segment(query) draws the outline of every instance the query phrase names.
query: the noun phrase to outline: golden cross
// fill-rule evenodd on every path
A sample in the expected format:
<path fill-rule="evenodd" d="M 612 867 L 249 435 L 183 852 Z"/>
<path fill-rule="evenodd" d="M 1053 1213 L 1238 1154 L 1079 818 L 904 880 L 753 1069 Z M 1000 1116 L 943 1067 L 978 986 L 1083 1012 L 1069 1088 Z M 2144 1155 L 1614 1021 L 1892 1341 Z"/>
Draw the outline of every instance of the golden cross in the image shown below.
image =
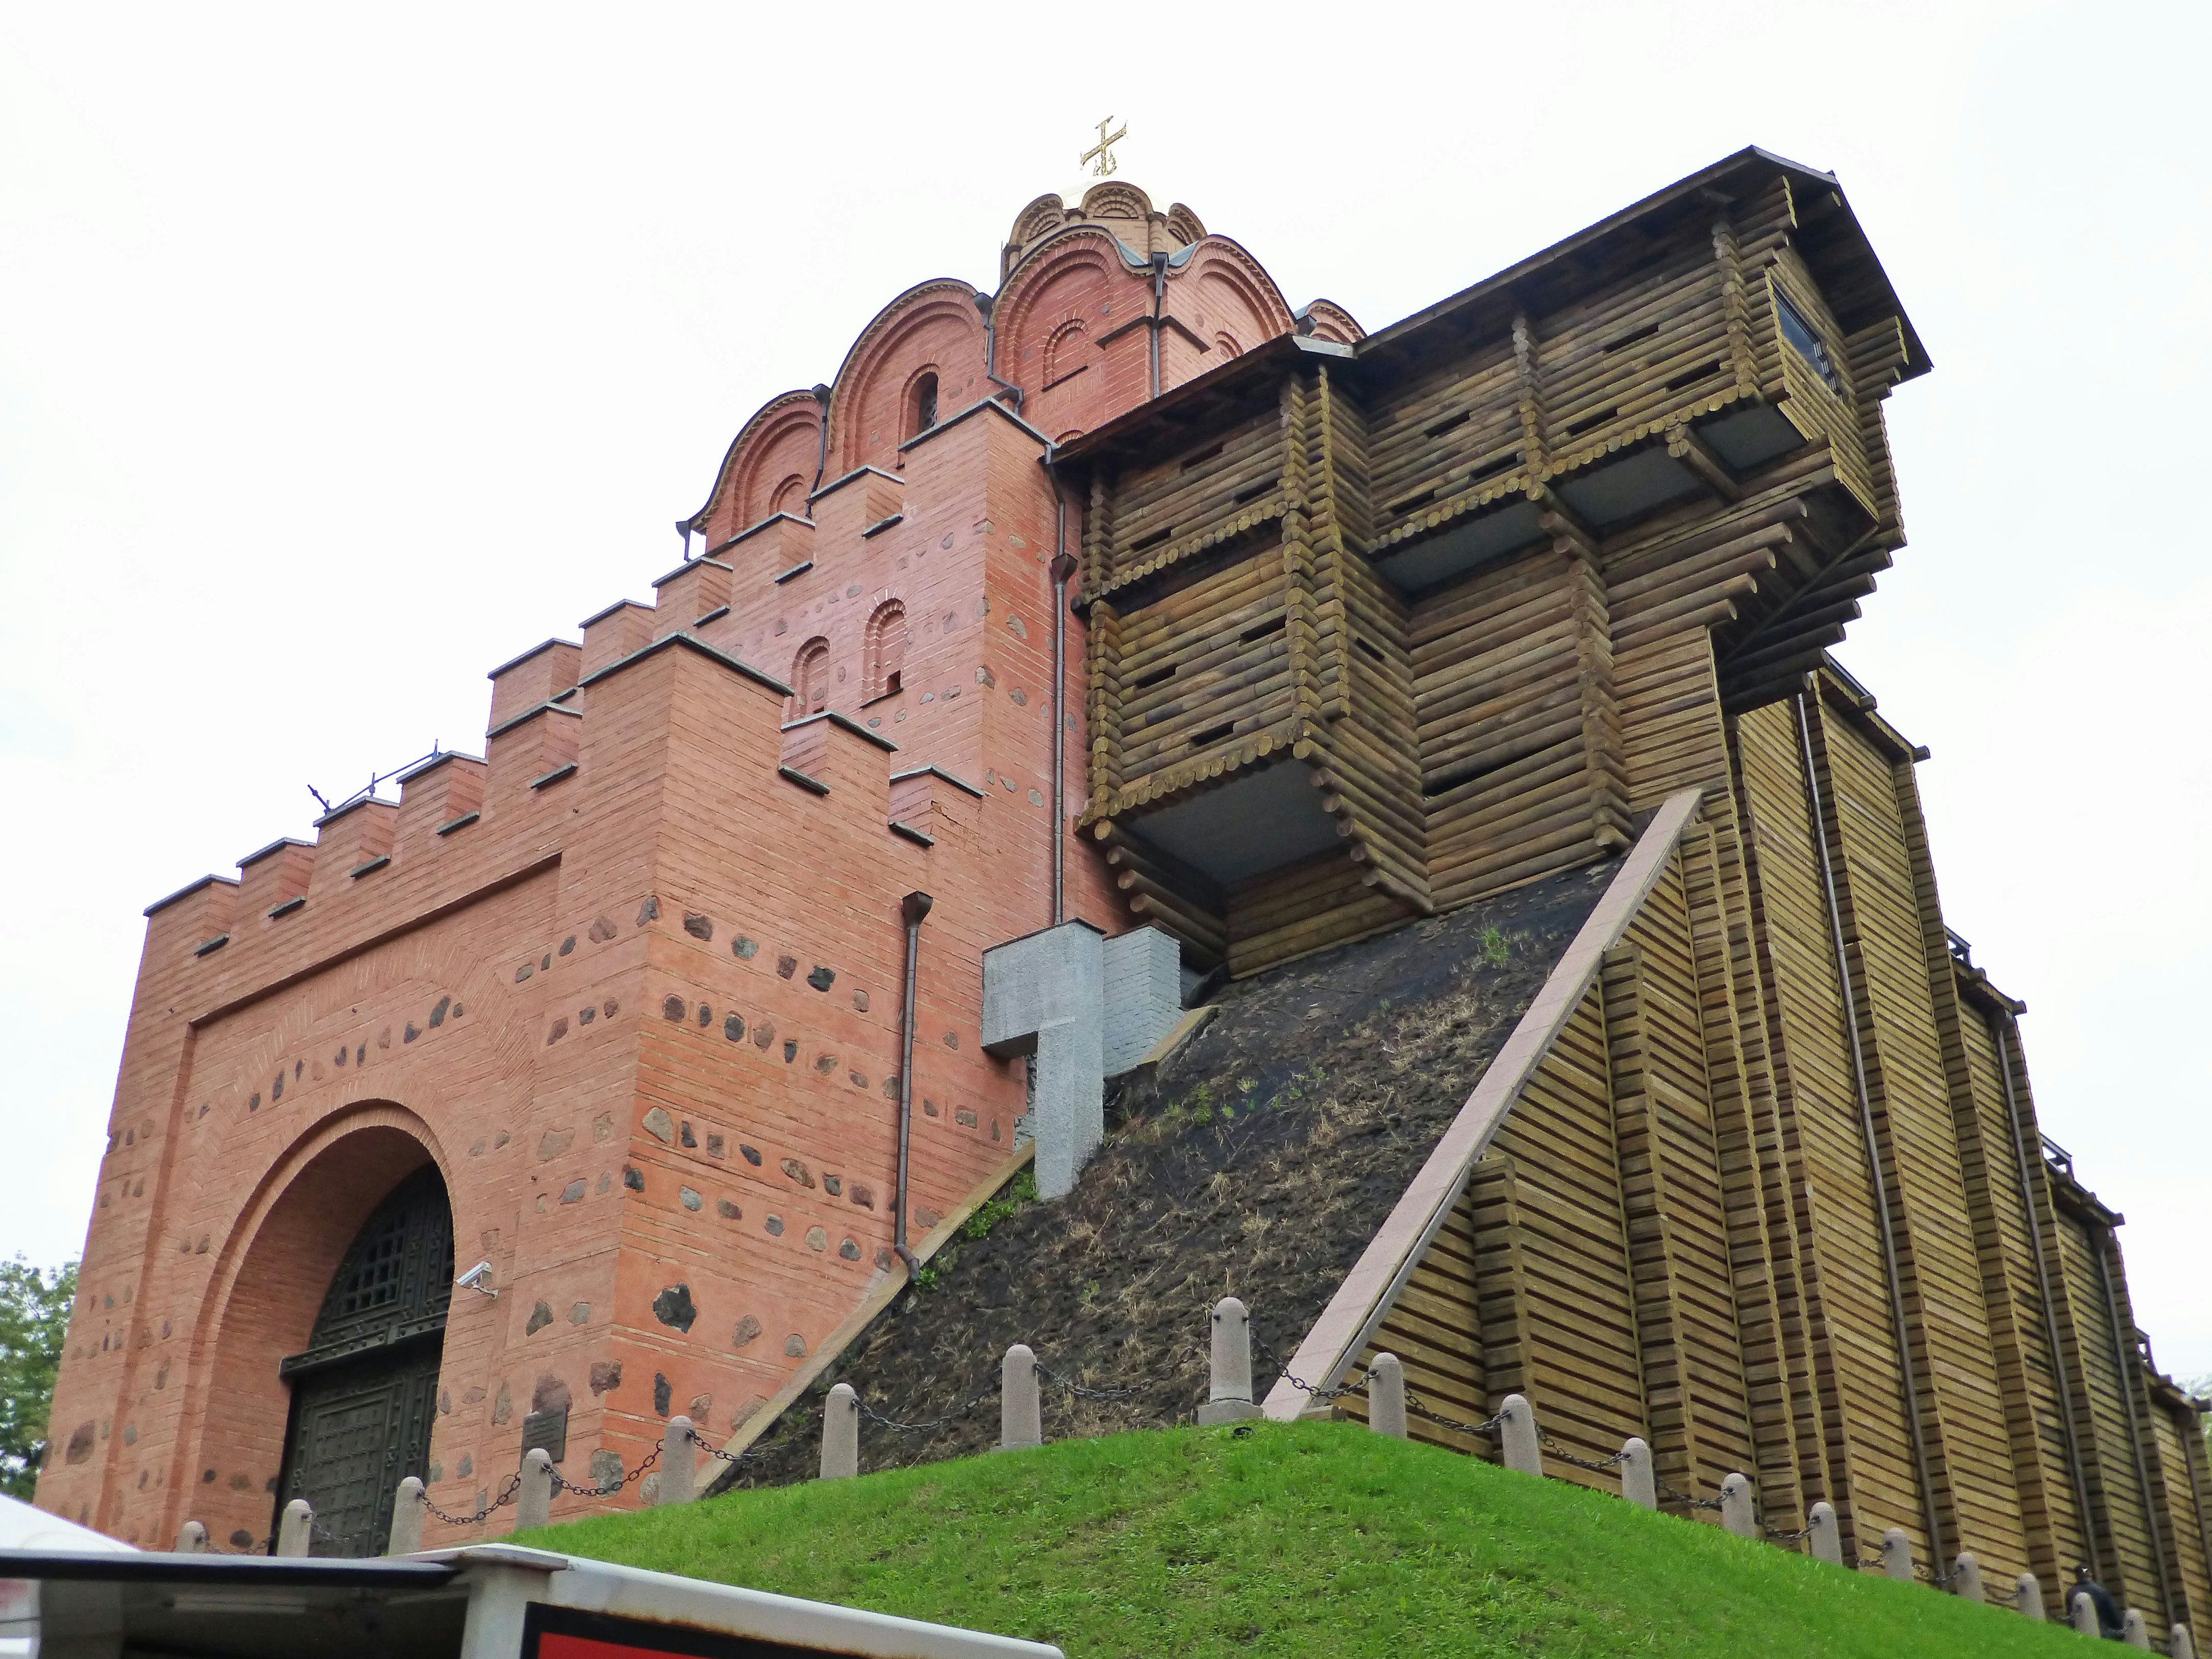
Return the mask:
<path fill-rule="evenodd" d="M 1098 178 L 1109 177 L 1117 171 L 1117 163 L 1109 146 L 1127 137 L 1127 124 L 1109 134 L 1108 129 L 1113 118 L 1109 117 L 1097 124 L 1099 143 L 1079 155 L 1079 164 L 1087 167 Z"/>

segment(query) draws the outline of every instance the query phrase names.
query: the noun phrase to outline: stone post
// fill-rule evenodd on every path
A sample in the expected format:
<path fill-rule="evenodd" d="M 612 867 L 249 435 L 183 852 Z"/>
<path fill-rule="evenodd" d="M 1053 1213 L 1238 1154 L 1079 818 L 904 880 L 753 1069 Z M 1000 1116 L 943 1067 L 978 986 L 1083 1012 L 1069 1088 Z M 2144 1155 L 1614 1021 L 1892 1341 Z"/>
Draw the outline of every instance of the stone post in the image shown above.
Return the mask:
<path fill-rule="evenodd" d="M 1369 1366 L 1367 1389 L 1370 1426 L 1372 1431 L 1402 1439 L 1408 1438 L 1405 1384 L 1402 1366 L 1396 1356 L 1385 1352 L 1377 1355 Z"/>
<path fill-rule="evenodd" d="M 1902 1528 L 1892 1528 L 1886 1532 L 1881 1551 L 1883 1571 L 1891 1579 L 1911 1583 L 1915 1577 L 1913 1555 L 1908 1535 Z"/>
<path fill-rule="evenodd" d="M 532 1449 L 524 1457 L 517 1495 L 515 1531 L 522 1531 L 544 1526 L 550 1522 L 553 1468 L 550 1453 L 543 1447 Z"/>
<path fill-rule="evenodd" d="M 825 1480 L 851 1478 L 858 1474 L 859 1404 L 856 1392 L 850 1385 L 841 1382 L 833 1387 L 825 1401 L 819 1478 Z"/>
<path fill-rule="evenodd" d="M 1641 1437 L 1631 1437 L 1624 1443 L 1620 1472 L 1622 1495 L 1626 1499 L 1648 1510 L 1657 1510 L 1656 1476 L 1650 1448 Z"/>
<path fill-rule="evenodd" d="M 1008 1348 L 1002 1359 L 1000 1450 L 1035 1448 L 1042 1445 L 1041 1403 L 1035 1353 L 1027 1345 L 1016 1343 Z"/>
<path fill-rule="evenodd" d="M 2124 1644 L 2141 1650 L 2148 1651 L 2151 1646 L 2144 1618 L 2139 1609 L 2130 1607 L 2124 1612 L 2122 1639 Z"/>
<path fill-rule="evenodd" d="M 177 1534 L 173 1553 L 182 1554 L 198 1554 L 205 1553 L 208 1535 L 205 1527 L 197 1521 L 186 1521 L 180 1528 Z"/>
<path fill-rule="evenodd" d="M 305 1498 L 294 1498 L 285 1505 L 280 1522 L 276 1553 L 283 1557 L 305 1557 L 310 1554 L 313 1515 L 312 1505 Z"/>
<path fill-rule="evenodd" d="M 420 1551 L 425 1516 L 425 1491 L 422 1480 L 410 1475 L 402 1480 L 396 1490 L 393 1513 L 386 1555 L 393 1556 L 410 1554 Z"/>
<path fill-rule="evenodd" d="M 657 1506 L 690 1504 L 695 1498 L 696 1481 L 696 1437 L 693 1424 L 686 1415 L 672 1416 L 664 1434 L 659 1467 L 659 1480 L 654 1501 Z"/>
<path fill-rule="evenodd" d="M 1740 1473 L 1733 1473 L 1724 1478 L 1720 1488 L 1721 1516 L 1723 1527 L 1735 1535 L 1752 1540 L 1760 1539 L 1762 1529 L 1757 1516 L 1753 1489 L 1747 1477 Z"/>
<path fill-rule="evenodd" d="M 1835 1511 L 1832 1504 L 1824 1500 L 1813 1504 L 1808 1517 L 1810 1553 L 1814 1559 L 1838 1567 L 1844 1565 L 1840 1532 Z"/>
<path fill-rule="evenodd" d="M 1544 1473 L 1536 1419 L 1532 1406 L 1524 1395 L 1516 1393 L 1507 1395 L 1500 1407 L 1504 1420 L 1499 1431 L 1501 1459 L 1508 1468 L 1541 1478 Z"/>
<path fill-rule="evenodd" d="M 1962 1599 L 1979 1603 L 1986 1600 L 1981 1571 L 1976 1557 L 1970 1552 L 1961 1552 L 1955 1559 L 1952 1588 L 1954 1594 Z"/>
<path fill-rule="evenodd" d="M 2038 1622 L 2044 1621 L 2046 1616 L 2039 1582 L 2033 1573 L 2022 1572 L 2016 1580 L 2015 1601 L 2017 1609 L 2024 1617 Z"/>
<path fill-rule="evenodd" d="M 2094 1601 L 2086 1594 L 2077 1591 L 2071 1595 L 2069 1604 L 2070 1622 L 2076 1632 L 2095 1638 L 2101 1637 L 2100 1624 Z"/>
<path fill-rule="evenodd" d="M 1211 1377 L 1207 1403 L 1199 1410 L 1198 1421 L 1201 1425 L 1215 1425 L 1258 1416 L 1259 1409 L 1253 1401 L 1249 1314 L 1243 1304 L 1232 1296 L 1218 1302 L 1211 1317 Z"/>
<path fill-rule="evenodd" d="M 2192 1638 L 2188 1625 L 2177 1622 L 2170 1626 L 2169 1659 L 2196 1659 Z"/>

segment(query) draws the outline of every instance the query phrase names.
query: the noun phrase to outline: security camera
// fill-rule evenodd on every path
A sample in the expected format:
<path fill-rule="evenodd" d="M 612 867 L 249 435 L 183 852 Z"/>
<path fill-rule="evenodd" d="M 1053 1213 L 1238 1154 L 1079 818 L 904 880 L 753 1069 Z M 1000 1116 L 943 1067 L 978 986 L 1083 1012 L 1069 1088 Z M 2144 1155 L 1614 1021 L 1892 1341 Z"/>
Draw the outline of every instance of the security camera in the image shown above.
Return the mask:
<path fill-rule="evenodd" d="M 492 1264 L 488 1261 L 482 1261 L 457 1277 L 455 1283 L 456 1288 L 471 1288 L 495 1298 L 499 1292 L 486 1283 L 490 1274 Z"/>

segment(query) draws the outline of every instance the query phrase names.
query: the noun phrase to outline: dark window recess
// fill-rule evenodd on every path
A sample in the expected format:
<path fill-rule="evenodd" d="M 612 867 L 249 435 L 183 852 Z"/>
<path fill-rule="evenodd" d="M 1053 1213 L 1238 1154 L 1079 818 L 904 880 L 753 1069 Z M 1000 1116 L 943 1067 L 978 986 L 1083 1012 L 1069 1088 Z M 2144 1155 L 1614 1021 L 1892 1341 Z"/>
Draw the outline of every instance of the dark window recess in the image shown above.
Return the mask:
<path fill-rule="evenodd" d="M 1184 459 L 1181 465 L 1181 470 L 1187 471 L 1219 456 L 1224 446 L 1219 442 L 1212 447 Z"/>
<path fill-rule="evenodd" d="M 1365 638 L 1355 636 L 1355 644 L 1358 649 L 1378 664 L 1385 663 L 1386 659 L 1382 652 Z"/>
<path fill-rule="evenodd" d="M 1607 344 L 1601 349 L 1604 353 L 1609 355 L 1656 335 L 1659 331 L 1660 324 L 1654 321 Z"/>
<path fill-rule="evenodd" d="M 1516 450 L 1478 469 L 1470 471 L 1465 482 L 1468 485 L 1477 485 L 1509 472 L 1520 465 L 1520 456 Z"/>
<path fill-rule="evenodd" d="M 882 695 L 888 696 L 900 691 L 902 688 L 902 671 L 892 670 L 886 675 Z"/>
<path fill-rule="evenodd" d="M 1595 411 L 1570 424 L 1565 429 L 1567 436 L 1577 436 L 1598 428 L 1614 419 L 1619 413 L 1618 406 Z"/>
<path fill-rule="evenodd" d="M 1226 721 L 1208 728 L 1194 735 L 1190 741 L 1192 747 L 1202 747 L 1230 736 L 1234 731 L 1234 721 Z"/>
<path fill-rule="evenodd" d="M 1430 437 L 1436 437 L 1449 432 L 1467 422 L 1470 418 L 1469 413 L 1464 410 L 1446 417 L 1424 428 L 1424 435 Z"/>
<path fill-rule="evenodd" d="M 1143 690 L 1163 683 L 1173 678 L 1177 671 L 1176 665 L 1171 664 L 1166 666 L 1152 671 L 1133 682 L 1133 690 Z"/>
<path fill-rule="evenodd" d="M 1279 614 L 1247 628 L 1239 636 L 1240 643 L 1251 643 L 1284 629 L 1287 623 L 1285 616 Z"/>
<path fill-rule="evenodd" d="M 1433 488 L 1401 499 L 1390 504 L 1388 510 L 1392 513 L 1401 513 L 1409 511 L 1425 504 L 1434 498 L 1436 492 Z"/>
<path fill-rule="evenodd" d="M 1841 391 L 1840 379 L 1826 349 L 1808 321 L 1778 288 L 1773 291 L 1778 319 L 1783 337 L 1802 358 L 1814 367 L 1831 389 Z"/>
<path fill-rule="evenodd" d="M 916 380 L 911 392 L 911 413 L 910 424 L 913 434 L 917 435 L 933 429 L 938 422 L 939 380 L 935 374 L 925 374 Z"/>
<path fill-rule="evenodd" d="M 1271 477 L 1237 491 L 1232 499 L 1234 504 L 1240 505 L 1259 498 L 1274 489 L 1278 481 Z"/>
<path fill-rule="evenodd" d="M 1133 553 L 1145 550 L 1167 541 L 1173 533 L 1172 526 L 1165 526 L 1131 543 L 1129 550 Z"/>
<path fill-rule="evenodd" d="M 1723 371 L 1725 365 L 1718 361 L 1699 366 L 1678 375 L 1667 382 L 1667 391 L 1678 392 Z"/>

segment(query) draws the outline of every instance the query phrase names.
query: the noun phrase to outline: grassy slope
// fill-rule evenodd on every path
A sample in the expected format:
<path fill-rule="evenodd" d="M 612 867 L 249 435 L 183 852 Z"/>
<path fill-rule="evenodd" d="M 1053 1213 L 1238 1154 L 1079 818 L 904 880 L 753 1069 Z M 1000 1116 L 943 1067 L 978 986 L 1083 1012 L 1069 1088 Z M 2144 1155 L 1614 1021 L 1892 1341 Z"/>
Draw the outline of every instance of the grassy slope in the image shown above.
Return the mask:
<path fill-rule="evenodd" d="M 1539 1482 L 1432 1448 L 1379 1437 L 1352 1424 L 1313 1424 L 1125 1434 L 879 1474 L 846 1482 L 737 1492 L 686 1509 L 610 1516 L 542 1530 L 526 1540 L 568 1553 L 1057 1643 L 1074 1659 L 1120 1656 L 1303 1655 L 1335 1651 L 1574 1656 L 1735 1653 L 1848 1659 L 1966 1659 L 2075 1651 L 2072 1632 L 1869 1575 L 1848 1573 L 1556 1481 Z"/>

